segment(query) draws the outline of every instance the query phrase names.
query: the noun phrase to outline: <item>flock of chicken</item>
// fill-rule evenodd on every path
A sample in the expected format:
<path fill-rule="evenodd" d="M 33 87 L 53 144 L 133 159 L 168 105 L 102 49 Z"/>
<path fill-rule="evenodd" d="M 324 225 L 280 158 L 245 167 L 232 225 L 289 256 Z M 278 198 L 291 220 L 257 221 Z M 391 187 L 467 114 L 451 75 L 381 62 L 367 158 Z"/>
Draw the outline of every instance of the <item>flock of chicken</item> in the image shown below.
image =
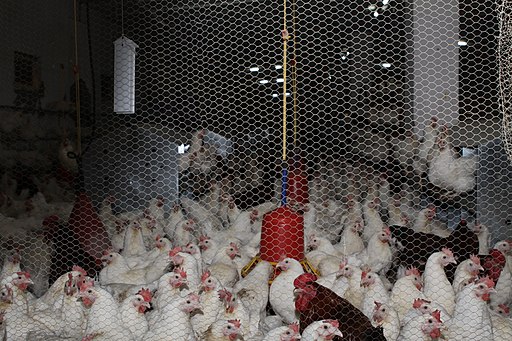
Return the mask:
<path fill-rule="evenodd" d="M 39 184 L 40 191 L 28 201 L 4 179 L 0 207 L 3 234 L 0 249 L 5 259 L 0 276 L 0 308 L 1 334 L 5 340 L 80 340 L 84 341 L 171 340 L 267 340 L 401 340 L 512 340 L 512 321 L 508 314 L 512 297 L 512 242 L 504 240 L 489 246 L 489 230 L 476 222 L 461 221 L 454 231 L 436 217 L 436 208 L 431 205 L 417 210 L 412 192 L 392 193 L 386 177 L 370 174 L 359 180 L 352 171 L 330 184 L 337 190 L 336 197 L 326 197 L 326 186 L 316 177 L 309 183 L 309 203 L 288 202 L 304 219 L 306 258 L 318 274 L 305 273 L 299 260 L 285 257 L 275 265 L 258 258 L 263 216 L 277 207 L 277 201 L 265 202 L 246 210 L 240 210 L 223 182 L 212 182 L 211 189 L 198 199 L 183 197 L 166 213 L 163 197 L 151 199 L 144 210 L 114 214 L 115 197 L 105 197 L 97 215 L 109 237 L 111 248 L 102 251 L 101 264 L 76 240 L 65 219 L 46 215 L 50 212 L 68 218 L 73 204 L 49 199 L 51 192 L 55 198 L 70 195 L 51 180 Z M 470 177 L 461 183 L 451 181 L 458 176 L 429 172 L 429 179 L 441 187 L 458 192 L 472 189 Z M 447 147 L 445 131 L 439 129 L 435 142 L 439 150 L 424 152 L 424 161 L 431 166 Z M 242 269 L 256 258 L 255 267 L 243 278 Z M 43 227 L 29 232 L 25 226 L 40 226 L 44 217 Z"/>

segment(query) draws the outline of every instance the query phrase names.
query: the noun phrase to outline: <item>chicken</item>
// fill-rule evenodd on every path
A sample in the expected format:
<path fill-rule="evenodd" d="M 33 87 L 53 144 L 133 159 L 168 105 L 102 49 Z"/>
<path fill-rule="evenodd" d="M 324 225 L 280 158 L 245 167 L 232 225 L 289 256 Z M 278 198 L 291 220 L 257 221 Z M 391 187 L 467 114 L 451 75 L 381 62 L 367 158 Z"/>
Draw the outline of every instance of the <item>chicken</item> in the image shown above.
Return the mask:
<path fill-rule="evenodd" d="M 468 285 L 458 294 L 455 309 L 451 319 L 445 323 L 447 329 L 445 335 L 450 341 L 475 340 L 492 340 L 492 324 L 489 310 L 487 304 L 490 298 L 490 293 L 494 286 L 494 282 L 490 278 L 486 277 L 480 279 L 475 282 Z"/>
<path fill-rule="evenodd" d="M 238 280 L 239 276 L 236 263 L 234 261 L 235 257 L 240 257 L 239 247 L 234 243 L 232 241 L 230 244 L 224 247 L 219 248 L 217 253 L 213 259 L 211 264 L 208 266 L 208 270 L 219 280 L 224 287 L 233 287 Z"/>
<path fill-rule="evenodd" d="M 374 327 L 382 327 L 384 335 L 387 341 L 396 341 L 399 335 L 400 331 L 400 321 L 397 312 L 388 304 L 375 301 L 373 311 L 371 315 L 371 320 Z"/>
<path fill-rule="evenodd" d="M 259 330 L 260 321 L 264 319 L 266 315 L 266 308 L 268 303 L 270 290 L 269 289 L 268 281 L 273 271 L 273 266 L 268 262 L 263 260 L 262 259 L 246 277 L 240 279 L 234 286 L 233 290 L 240 300 L 249 311 L 250 317 L 249 336 L 253 336 L 257 334 Z"/>
<path fill-rule="evenodd" d="M 200 298 L 203 307 L 202 314 L 197 314 L 191 317 L 192 328 L 197 338 L 202 339 L 210 326 L 216 321 L 220 311 L 224 308 L 223 303 L 220 299 L 220 292 L 223 288 L 219 280 L 213 276 L 211 274 L 207 269 L 202 275 L 201 278 L 200 292 L 202 292 Z"/>
<path fill-rule="evenodd" d="M 139 340 L 145 335 L 148 330 L 148 323 L 144 314 L 147 310 L 151 308 L 152 293 L 147 289 L 141 289 L 137 294 L 129 296 L 121 303 L 120 310 L 121 319 L 123 326 L 129 330 L 135 340 Z"/>
<path fill-rule="evenodd" d="M 172 301 L 189 293 L 187 289 L 187 273 L 182 269 L 177 267 L 172 271 L 167 273 L 160 277 L 158 281 L 156 292 L 153 296 L 153 302 L 152 304 L 154 309 L 150 313 L 151 317 L 152 316 L 159 313 Z"/>
<path fill-rule="evenodd" d="M 336 320 L 322 320 L 320 321 L 316 321 L 307 326 L 304 330 L 302 334 L 301 340 L 306 341 L 323 341 L 332 340 L 336 336 L 343 337 L 342 333 L 339 329 L 339 322 Z"/>
<path fill-rule="evenodd" d="M 193 332 L 190 320 L 190 317 L 193 312 L 199 311 L 203 308 L 200 303 L 200 299 L 198 294 L 192 292 L 184 297 L 174 300 L 161 313 L 157 318 L 154 326 L 146 334 L 142 339 L 146 341 L 167 341 L 172 334 L 173 341 L 188 341 L 193 339 Z"/>
<path fill-rule="evenodd" d="M 488 255 L 489 253 L 491 236 L 488 227 L 482 224 L 477 221 L 476 220 L 473 226 L 473 232 L 478 236 L 479 244 L 479 248 L 478 255 Z"/>
<path fill-rule="evenodd" d="M 315 274 L 305 273 L 294 279 L 294 284 L 296 295 L 295 308 L 299 316 L 300 324 L 304 336 L 304 329 L 314 322 L 325 319 L 332 319 L 337 321 L 340 325 L 340 330 L 346 339 L 352 339 L 364 341 L 374 341 L 385 340 L 382 328 L 374 328 L 369 320 L 365 315 L 346 300 L 340 297 L 332 291 L 322 286 L 315 282 L 317 278 Z M 341 340 L 341 337 L 336 337 L 332 340 Z"/>
<path fill-rule="evenodd" d="M 238 299 L 237 295 L 230 290 L 224 288 L 219 291 L 219 297 L 224 305 L 224 309 L 221 309 L 218 315 L 217 314 L 217 319 L 231 320 L 235 319 L 240 321 L 242 326 L 242 331 L 243 335 L 249 336 L 250 318 L 250 313 L 247 307 Z"/>
<path fill-rule="evenodd" d="M 163 229 L 164 229 L 164 233 L 170 238 L 174 236 L 175 235 L 175 231 L 177 224 L 187 219 L 183 213 L 182 208 L 179 204 L 176 203 L 173 205 Z"/>
<path fill-rule="evenodd" d="M 363 223 L 361 220 L 357 220 L 356 222 L 351 225 L 346 226 L 341 236 L 340 240 L 335 246 L 338 252 L 345 256 L 349 256 L 353 254 L 358 253 L 364 250 L 364 243 L 360 235 L 363 230 Z"/>
<path fill-rule="evenodd" d="M 440 315 L 442 321 L 448 321 L 451 317 L 443 307 L 437 303 L 422 299 L 419 298 L 414 300 L 412 307 L 405 315 L 400 324 L 405 325 L 413 319 L 418 316 L 424 314 L 432 314 L 435 310 L 439 311 Z"/>
<path fill-rule="evenodd" d="M 421 274 L 417 268 L 411 268 L 406 270 L 405 275 L 396 281 L 392 289 L 390 298 L 392 303 L 392 305 L 397 312 L 401 321 L 403 320 L 405 315 L 409 310 L 411 308 L 414 301 L 419 298 L 426 300 L 426 297 L 421 290 L 422 288 Z"/>
<path fill-rule="evenodd" d="M 228 341 L 243 340 L 242 334 L 241 323 L 239 320 L 229 320 L 219 319 L 212 324 L 206 333 L 203 340 L 208 341 Z"/>
<path fill-rule="evenodd" d="M 444 271 L 445 266 L 451 263 L 456 264 L 454 256 L 451 250 L 443 247 L 442 251 L 433 253 L 428 259 L 423 276 L 424 288 L 423 292 L 428 299 L 442 305 L 450 315 L 452 315 L 455 307 L 455 293 L 453 288 Z"/>
<path fill-rule="evenodd" d="M 87 281 L 80 285 L 80 291 L 79 295 L 85 307 L 90 308 L 87 317 L 87 325 L 85 331 L 85 335 L 95 335 L 94 340 L 105 341 L 109 340 L 116 341 L 121 341 L 134 340 L 129 330 L 124 327 L 122 321 L 118 304 L 112 296 L 105 290 L 100 287 L 95 286 L 93 281 Z"/>
<path fill-rule="evenodd" d="M 384 224 L 381 217 L 379 212 L 379 208 L 381 203 L 379 197 L 371 198 L 369 194 L 363 206 L 364 219 L 365 223 L 362 235 L 362 237 L 365 242 L 369 242 L 369 241 L 374 234 L 379 232 L 383 230 Z"/>
<path fill-rule="evenodd" d="M 182 248 L 178 246 L 173 249 L 169 252 L 169 256 L 173 265 L 182 268 L 187 274 L 189 288 L 192 292 L 196 290 L 200 284 L 200 277 L 199 266 L 195 257 L 185 252 L 182 252 Z"/>
<path fill-rule="evenodd" d="M 124 257 L 137 256 L 142 256 L 147 252 L 144 242 L 140 220 L 139 218 L 134 220 L 130 221 L 125 233 L 124 245 L 121 253 Z"/>
<path fill-rule="evenodd" d="M 390 244 L 391 238 L 391 233 L 389 228 L 385 228 L 375 233 L 370 239 L 366 248 L 359 254 L 357 256 L 362 262 L 364 264 L 371 268 L 372 271 L 378 273 L 382 272 L 384 274 L 387 272 L 391 265 L 393 256 Z"/>
<path fill-rule="evenodd" d="M 477 162 L 477 156 L 465 157 L 456 157 L 455 151 L 448 141 L 448 135 L 447 128 L 444 128 L 437 137 L 433 150 L 434 150 L 432 160 L 429 167 L 428 174 L 429 181 L 434 185 L 443 189 L 459 194 L 471 191 L 475 185 L 475 178 L 474 174 L 476 170 Z"/>
<path fill-rule="evenodd" d="M 282 271 L 274 278 L 270 287 L 269 296 L 269 302 L 275 313 L 282 317 L 283 321 L 289 324 L 297 321 L 297 318 L 295 314 L 294 297 L 294 280 L 300 275 L 304 273 L 302 266 L 298 261 L 292 258 L 285 258 L 276 265 L 276 270 Z"/>
<path fill-rule="evenodd" d="M 461 284 L 467 280 L 478 277 L 479 273 L 485 269 L 481 265 L 480 258 L 474 255 L 471 255 L 470 258 L 463 261 L 458 265 L 456 269 L 452 286 L 455 292 L 458 293 L 461 288 Z"/>
<path fill-rule="evenodd" d="M 362 304 L 362 312 L 371 320 L 374 310 L 376 301 L 380 303 L 388 303 L 389 299 L 389 294 L 380 277 L 377 273 L 371 272 L 363 271 L 361 275 L 361 286 L 364 287 L 364 296 Z"/>
<path fill-rule="evenodd" d="M 271 330 L 266 334 L 262 341 L 298 341 L 302 338 L 299 332 L 299 326 L 296 322 L 292 324 L 278 327 Z"/>
<path fill-rule="evenodd" d="M 338 274 L 339 277 L 344 277 L 348 279 L 348 285 L 346 288 L 344 298 L 348 301 L 355 307 L 358 309 L 362 309 L 362 305 L 364 297 L 364 289 L 361 285 L 362 270 L 358 267 L 354 265 L 349 264 L 347 259 L 340 263 Z"/>
<path fill-rule="evenodd" d="M 510 312 L 509 306 L 501 305 L 490 311 L 490 313 L 493 330 L 494 341 L 509 341 L 512 337 L 512 321 L 509 316 Z"/>
<path fill-rule="evenodd" d="M 403 327 L 397 340 L 400 341 L 426 341 L 437 340 L 442 337 L 441 332 L 443 328 L 443 322 L 442 322 L 438 311 L 432 312 L 434 313 L 420 315 L 411 320 L 408 324 Z"/>

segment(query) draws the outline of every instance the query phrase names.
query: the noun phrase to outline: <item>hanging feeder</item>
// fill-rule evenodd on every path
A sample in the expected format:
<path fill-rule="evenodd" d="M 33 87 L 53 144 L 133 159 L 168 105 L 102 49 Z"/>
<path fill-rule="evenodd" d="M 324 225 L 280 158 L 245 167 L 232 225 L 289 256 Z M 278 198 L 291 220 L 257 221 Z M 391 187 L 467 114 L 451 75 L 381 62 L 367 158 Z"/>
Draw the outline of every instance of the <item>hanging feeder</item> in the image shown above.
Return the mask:
<path fill-rule="evenodd" d="M 294 151 L 293 157 L 288 161 L 287 156 L 287 100 L 286 96 L 287 74 L 287 48 L 290 37 L 286 25 L 286 2 L 285 0 L 283 29 L 281 33 L 283 44 L 283 102 L 282 125 L 282 159 L 283 163 L 281 197 L 281 206 L 263 216 L 263 220 L 261 232 L 260 251 L 241 271 L 243 278 L 261 261 L 267 261 L 275 267 L 282 258 L 293 258 L 301 263 L 305 271 L 316 273 L 305 257 L 304 228 L 304 220 L 303 216 L 288 206 L 288 200 L 305 205 L 308 201 L 308 184 L 303 165 L 298 152 Z M 297 147 L 296 134 L 297 121 L 296 116 L 296 80 L 294 74 L 293 79 L 294 103 L 294 142 Z M 294 71 L 297 64 L 294 58 L 291 64 Z M 275 272 L 270 281 L 279 273 Z"/>
<path fill-rule="evenodd" d="M 114 42 L 114 112 L 122 114 L 131 114 L 135 113 L 135 66 L 136 48 L 138 47 L 134 42 L 123 35 Z"/>

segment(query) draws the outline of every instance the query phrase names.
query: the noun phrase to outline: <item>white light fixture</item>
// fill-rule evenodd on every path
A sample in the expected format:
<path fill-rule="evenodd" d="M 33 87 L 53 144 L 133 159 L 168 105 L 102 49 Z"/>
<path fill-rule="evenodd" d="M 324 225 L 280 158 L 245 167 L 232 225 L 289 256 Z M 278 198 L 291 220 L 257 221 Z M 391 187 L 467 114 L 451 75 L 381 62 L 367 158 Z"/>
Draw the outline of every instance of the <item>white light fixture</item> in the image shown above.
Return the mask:
<path fill-rule="evenodd" d="M 342 56 L 341 58 L 342 60 L 346 60 L 348 58 L 346 56 Z"/>
<path fill-rule="evenodd" d="M 274 98 L 276 98 L 280 95 L 276 94 L 272 94 L 273 99 Z"/>
<path fill-rule="evenodd" d="M 249 68 L 250 72 L 258 72 L 259 71 L 259 67 L 253 67 Z"/>
<path fill-rule="evenodd" d="M 286 91 L 286 95 L 287 97 L 291 96 L 291 93 L 287 92 Z"/>
<path fill-rule="evenodd" d="M 391 63 L 382 63 L 381 66 L 385 68 L 390 68 L 392 66 Z"/>
<path fill-rule="evenodd" d="M 138 46 L 131 40 L 122 35 L 121 37 L 114 42 L 114 112 L 122 114 L 131 114 L 135 113 L 135 65 L 136 49 Z"/>
<path fill-rule="evenodd" d="M 379 15 L 378 11 L 376 11 L 373 13 L 374 17 L 378 17 Z"/>
<path fill-rule="evenodd" d="M 275 65 L 275 69 L 278 70 L 282 69 L 283 68 L 282 65 Z"/>
<path fill-rule="evenodd" d="M 459 45 L 457 46 L 467 46 L 467 42 L 462 40 L 459 40 L 457 44 Z"/>
<path fill-rule="evenodd" d="M 390 0 L 382 0 L 382 4 L 385 5 L 389 4 Z"/>
<path fill-rule="evenodd" d="M 269 81 L 264 79 L 265 80 L 260 80 L 259 83 L 261 84 L 265 84 L 269 83 Z"/>
<path fill-rule="evenodd" d="M 282 78 L 277 78 L 276 81 L 278 83 L 283 83 L 284 81 L 284 79 Z"/>

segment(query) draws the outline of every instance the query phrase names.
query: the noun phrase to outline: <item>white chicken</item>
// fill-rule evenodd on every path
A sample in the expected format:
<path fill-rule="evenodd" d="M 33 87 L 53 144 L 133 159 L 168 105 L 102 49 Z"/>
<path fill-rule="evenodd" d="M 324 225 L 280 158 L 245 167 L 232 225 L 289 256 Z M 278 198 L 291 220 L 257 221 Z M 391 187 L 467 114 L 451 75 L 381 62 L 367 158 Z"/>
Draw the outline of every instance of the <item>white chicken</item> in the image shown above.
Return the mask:
<path fill-rule="evenodd" d="M 278 327 L 271 330 L 266 334 L 262 341 L 300 341 L 301 337 L 299 330 L 299 326 L 297 322 L 292 324 Z"/>
<path fill-rule="evenodd" d="M 145 315 L 146 310 L 150 309 L 152 296 L 151 292 L 147 289 L 141 289 L 137 294 L 129 296 L 122 302 L 120 308 L 121 320 L 125 328 L 127 328 L 131 333 L 135 340 L 141 339 L 146 333 L 149 327 Z"/>
<path fill-rule="evenodd" d="M 412 306 L 414 301 L 419 298 L 426 299 L 426 297 L 421 290 L 422 288 L 422 284 L 421 275 L 418 269 L 414 268 L 411 268 L 406 270 L 405 276 L 398 279 L 392 289 L 391 295 L 390 300 L 391 298 L 392 305 L 397 312 L 401 321 Z"/>
<path fill-rule="evenodd" d="M 380 277 L 377 273 L 371 272 L 363 271 L 361 275 L 361 286 L 364 287 L 364 296 L 362 304 L 362 311 L 370 320 L 374 312 L 375 304 L 376 301 L 381 303 L 388 303 L 389 299 L 389 294 Z"/>
<path fill-rule="evenodd" d="M 302 266 L 298 261 L 292 258 L 283 258 L 275 267 L 281 271 L 274 279 L 270 287 L 269 297 L 269 301 L 275 313 L 282 317 L 283 321 L 288 324 L 296 322 L 297 318 L 295 314 L 294 280 L 300 275 L 304 273 Z"/>
<path fill-rule="evenodd" d="M 201 293 L 200 298 L 203 307 L 202 310 L 202 314 L 197 314 L 191 317 L 192 326 L 195 336 L 201 340 L 208 329 L 217 319 L 220 312 L 224 307 L 220 297 L 220 292 L 223 288 L 219 280 L 213 276 L 211 274 L 207 269 L 201 276 L 201 284 L 199 289 Z"/>
<path fill-rule="evenodd" d="M 375 301 L 373 310 L 370 318 L 374 327 L 382 327 L 384 336 L 387 341 L 394 341 L 398 338 L 400 331 L 400 321 L 397 312 L 393 309 L 391 305 L 377 301 Z"/>
<path fill-rule="evenodd" d="M 480 262 L 480 258 L 474 255 L 471 255 L 470 258 L 463 261 L 458 265 L 454 275 L 454 279 L 452 285 L 453 288 L 456 294 L 462 289 L 461 284 L 470 279 L 476 279 L 480 272 L 484 270 Z"/>
<path fill-rule="evenodd" d="M 239 247 L 234 243 L 232 242 L 228 245 L 220 248 L 210 264 L 207 268 L 211 273 L 215 277 L 221 282 L 222 286 L 232 288 L 239 278 L 239 274 L 237 269 L 237 265 L 234 261 L 235 257 L 240 257 Z"/>
<path fill-rule="evenodd" d="M 457 157 L 455 152 L 449 143 L 447 129 L 445 128 L 437 137 L 436 143 L 434 147 L 434 154 L 428 172 L 428 178 L 431 183 L 439 187 L 459 194 L 471 191 L 475 185 L 475 178 L 474 174 L 477 166 L 477 156 L 465 157 Z"/>
<path fill-rule="evenodd" d="M 250 315 L 249 337 L 255 336 L 259 330 L 260 323 L 265 317 L 269 294 L 269 288 L 268 281 L 273 271 L 273 266 L 268 262 L 263 260 L 262 259 L 246 277 L 240 279 L 234 286 L 233 291 L 248 310 Z"/>
<path fill-rule="evenodd" d="M 203 340 L 208 341 L 227 341 L 244 340 L 243 335 L 241 323 L 239 320 L 231 320 L 219 319 L 213 323 L 207 331 L 205 335 Z"/>
<path fill-rule="evenodd" d="M 332 340 L 336 336 L 343 337 L 342 333 L 339 329 L 339 322 L 336 320 L 320 320 L 312 323 L 304 329 L 301 339 L 303 341 L 323 341 Z"/>
<path fill-rule="evenodd" d="M 420 315 L 416 317 L 409 321 L 402 329 L 397 340 L 400 341 L 427 341 L 436 340 L 442 337 L 441 331 L 443 330 L 443 323 L 441 319 L 438 311 L 432 312 L 434 313 Z"/>
<path fill-rule="evenodd" d="M 455 292 L 444 271 L 444 267 L 451 263 L 456 264 L 456 261 L 451 250 L 444 247 L 442 251 L 433 253 L 428 259 L 425 267 L 425 271 L 423 275 L 424 288 L 423 292 L 428 299 L 443 306 L 450 315 L 452 315 L 455 307 Z"/>
<path fill-rule="evenodd" d="M 490 298 L 490 293 L 495 285 L 490 278 L 482 278 L 477 281 L 466 286 L 457 296 L 457 300 L 454 312 L 451 319 L 445 323 L 447 328 L 445 336 L 451 341 L 476 340 L 493 340 L 492 324 L 489 310 L 487 306 L 487 302 Z"/>
<path fill-rule="evenodd" d="M 95 335 L 94 340 L 98 340 L 107 341 L 107 340 L 118 341 L 135 340 L 128 329 L 124 327 L 121 318 L 121 313 L 118 304 L 112 296 L 105 290 L 100 287 L 95 286 L 93 281 L 87 281 L 80 285 L 80 291 L 79 295 L 85 307 L 89 308 L 85 333 L 86 336 Z M 105 316 L 109 317 L 107 320 Z"/>

